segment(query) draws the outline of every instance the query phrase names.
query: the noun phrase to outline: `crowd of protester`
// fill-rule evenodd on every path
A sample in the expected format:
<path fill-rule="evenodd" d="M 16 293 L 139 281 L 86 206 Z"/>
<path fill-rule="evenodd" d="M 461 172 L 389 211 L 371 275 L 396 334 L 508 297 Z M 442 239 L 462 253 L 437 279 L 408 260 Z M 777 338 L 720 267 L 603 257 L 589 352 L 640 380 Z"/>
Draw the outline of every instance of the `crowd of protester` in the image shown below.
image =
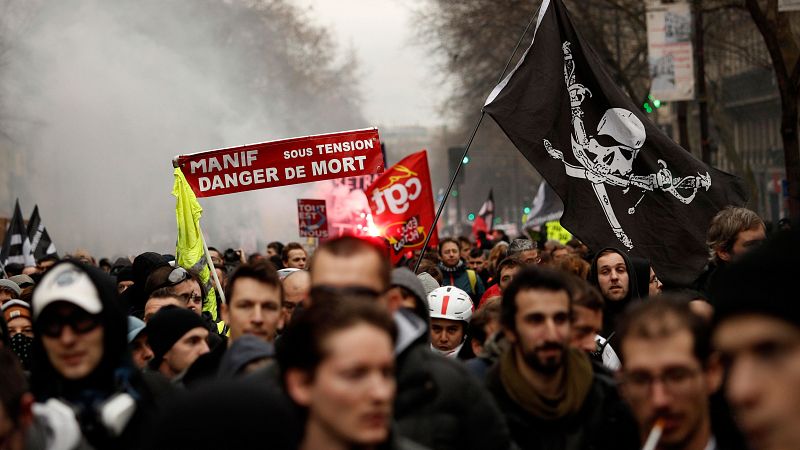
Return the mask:
<path fill-rule="evenodd" d="M 752 210 L 728 207 L 715 216 L 708 230 L 709 265 L 692 286 L 664 286 L 650 263 L 616 248 L 590 249 L 577 240 L 537 242 L 526 237 L 511 239 L 501 234 L 439 239 L 438 248 L 423 253 L 417 274 L 410 269 L 417 260 L 393 268 L 383 240 L 348 236 L 323 241 L 313 252 L 297 243 L 270 242 L 263 254 L 208 248 L 220 284 L 205 283 L 194 269 L 177 266 L 173 256 L 150 252 L 109 262 L 81 249 L 63 258 L 45 257 L 34 267 L 7 266 L 0 282 L 0 449 L 351 449 L 563 449 L 788 450 L 800 448 L 800 313 L 790 286 L 799 274 L 800 235 L 788 230 L 768 236 L 763 222 Z M 208 286 L 216 290 L 216 304 L 208 305 Z"/>

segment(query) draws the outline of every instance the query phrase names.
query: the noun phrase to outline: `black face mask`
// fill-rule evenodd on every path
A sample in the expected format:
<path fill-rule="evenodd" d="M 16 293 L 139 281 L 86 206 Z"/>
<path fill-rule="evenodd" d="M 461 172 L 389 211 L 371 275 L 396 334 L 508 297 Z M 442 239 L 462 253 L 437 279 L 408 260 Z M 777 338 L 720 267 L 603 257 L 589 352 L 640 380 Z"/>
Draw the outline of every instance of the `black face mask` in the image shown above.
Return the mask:
<path fill-rule="evenodd" d="M 20 360 L 24 370 L 29 371 L 31 363 L 31 349 L 33 341 L 33 338 L 27 336 L 22 333 L 18 333 L 10 339 L 10 346 L 12 351 L 17 355 Z"/>

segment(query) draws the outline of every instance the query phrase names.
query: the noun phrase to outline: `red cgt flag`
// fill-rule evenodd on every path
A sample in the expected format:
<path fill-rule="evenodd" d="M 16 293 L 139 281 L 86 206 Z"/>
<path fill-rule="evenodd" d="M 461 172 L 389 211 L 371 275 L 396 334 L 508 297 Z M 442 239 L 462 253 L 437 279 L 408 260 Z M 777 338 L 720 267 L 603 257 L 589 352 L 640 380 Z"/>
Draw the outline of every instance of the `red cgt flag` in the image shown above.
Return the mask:
<path fill-rule="evenodd" d="M 433 232 L 429 245 L 436 246 L 438 242 L 436 230 L 430 230 L 435 217 L 431 184 L 426 151 L 422 150 L 405 158 L 387 170 L 369 186 L 365 192 L 368 198 L 374 222 L 381 236 L 388 240 L 390 245 L 392 262 L 397 264 L 406 252 L 421 249 L 427 234 Z"/>

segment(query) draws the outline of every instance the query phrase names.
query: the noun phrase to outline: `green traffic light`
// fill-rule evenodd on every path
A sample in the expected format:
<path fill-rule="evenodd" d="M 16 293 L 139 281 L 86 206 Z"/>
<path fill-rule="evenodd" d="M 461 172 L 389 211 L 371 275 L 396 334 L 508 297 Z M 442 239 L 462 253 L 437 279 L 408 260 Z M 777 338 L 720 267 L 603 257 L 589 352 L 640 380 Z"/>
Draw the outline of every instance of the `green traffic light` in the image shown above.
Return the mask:
<path fill-rule="evenodd" d="M 652 113 L 653 111 L 653 110 L 649 103 L 644 103 L 643 108 L 644 106 L 644 110 L 648 113 Z"/>
<path fill-rule="evenodd" d="M 531 212 L 531 208 L 529 207 L 525 207 L 523 210 L 524 214 L 526 214 L 526 215 L 530 213 Z"/>
<path fill-rule="evenodd" d="M 656 108 L 660 108 L 661 106 L 661 101 L 659 99 L 655 99 L 653 102 L 653 106 Z"/>
<path fill-rule="evenodd" d="M 454 190 L 451 191 L 451 195 L 454 197 L 458 197 L 458 191 L 454 189 Z"/>
<path fill-rule="evenodd" d="M 469 221 L 473 221 L 475 218 L 475 214 L 473 213 L 469 213 L 467 217 Z"/>
<path fill-rule="evenodd" d="M 462 159 L 463 163 L 464 164 L 468 164 L 470 161 L 470 157 L 468 156 L 464 156 L 463 161 Z"/>

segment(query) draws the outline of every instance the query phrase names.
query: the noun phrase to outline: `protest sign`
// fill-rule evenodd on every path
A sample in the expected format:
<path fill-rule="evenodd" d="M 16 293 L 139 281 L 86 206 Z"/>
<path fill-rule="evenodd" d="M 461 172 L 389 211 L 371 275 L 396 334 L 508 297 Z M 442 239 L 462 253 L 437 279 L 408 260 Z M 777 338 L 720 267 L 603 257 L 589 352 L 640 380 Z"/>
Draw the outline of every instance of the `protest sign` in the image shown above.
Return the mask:
<path fill-rule="evenodd" d="M 329 236 L 327 219 L 326 204 L 325 200 L 307 199 L 297 199 L 298 207 L 299 237 L 305 237 L 326 238 Z"/>
<path fill-rule="evenodd" d="M 377 128 L 371 128 L 327 134 L 301 137 L 177 156 L 174 163 L 181 168 L 189 184 L 197 197 L 207 197 L 259 189 L 318 181 L 350 176 L 360 176 L 383 172 L 384 165 Z"/>

